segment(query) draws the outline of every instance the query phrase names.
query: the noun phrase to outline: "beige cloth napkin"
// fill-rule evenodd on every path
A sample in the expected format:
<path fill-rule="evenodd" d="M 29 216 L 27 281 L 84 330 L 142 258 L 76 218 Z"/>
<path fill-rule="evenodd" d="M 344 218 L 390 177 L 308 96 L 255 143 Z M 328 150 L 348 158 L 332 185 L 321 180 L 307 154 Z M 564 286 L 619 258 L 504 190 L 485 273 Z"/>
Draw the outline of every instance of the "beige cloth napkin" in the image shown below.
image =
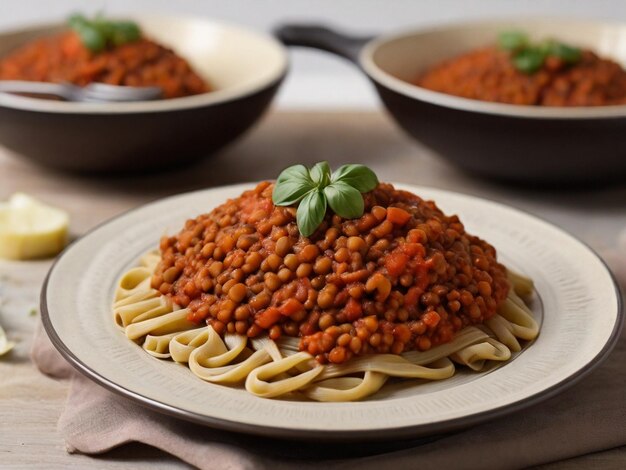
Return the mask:
<path fill-rule="evenodd" d="M 36 334 L 32 354 L 33 359 L 42 372 L 53 377 L 70 379 L 71 383 L 67 404 L 57 425 L 71 453 L 98 454 L 129 442 L 140 442 L 158 448 L 202 469 L 253 469 L 316 468 L 320 466 L 319 455 L 327 459 L 322 463 L 327 468 L 367 470 L 384 468 L 407 469 L 475 468 L 486 469 L 518 468 L 541 464 L 626 445 L 626 331 L 622 332 L 619 343 L 606 362 L 579 383 L 555 397 L 531 408 L 457 433 L 436 439 L 397 443 L 359 443 L 336 445 L 297 442 L 291 443 L 215 430 L 186 422 L 146 409 L 97 385 L 74 371 L 54 348 L 40 326 Z M 619 253 L 610 257 L 622 285 L 626 289 L 626 255 Z"/>

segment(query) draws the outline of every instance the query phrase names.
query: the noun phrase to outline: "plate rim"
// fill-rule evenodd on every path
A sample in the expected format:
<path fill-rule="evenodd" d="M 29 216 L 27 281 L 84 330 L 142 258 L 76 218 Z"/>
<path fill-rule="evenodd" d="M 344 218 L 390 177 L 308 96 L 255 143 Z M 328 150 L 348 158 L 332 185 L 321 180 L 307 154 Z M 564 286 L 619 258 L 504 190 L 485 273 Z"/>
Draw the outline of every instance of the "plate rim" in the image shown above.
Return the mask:
<path fill-rule="evenodd" d="M 388 428 L 382 436 L 378 429 L 356 430 L 333 430 L 299 429 L 260 425 L 213 417 L 180 408 L 143 395 L 118 384 L 94 370 L 77 357 L 63 341 L 54 328 L 49 314 L 47 302 L 47 287 L 52 274 L 61 260 L 77 243 L 102 227 L 122 217 L 149 206 L 169 199 L 207 191 L 227 188 L 251 186 L 256 182 L 245 182 L 200 189 L 159 198 L 132 208 L 114 216 L 98 224 L 70 243 L 54 261 L 45 277 L 40 294 L 40 308 L 42 324 L 55 349 L 80 373 L 104 388 L 151 410 L 201 425 L 233 432 L 289 440 L 301 440 L 313 438 L 321 442 L 378 441 L 397 439 L 408 439 L 449 433 L 507 415 L 525 409 L 550 398 L 573 386 L 597 368 L 609 355 L 617 344 L 624 322 L 624 306 L 621 289 L 614 274 L 605 261 L 594 249 L 574 235 L 549 221 L 526 210 L 489 198 L 423 185 L 419 187 L 485 201 L 514 210 L 541 221 L 576 241 L 599 261 L 608 274 L 612 282 L 616 300 L 617 314 L 610 336 L 600 351 L 581 368 L 559 382 L 541 391 L 512 403 L 469 415 L 436 422 Z M 394 186 L 418 186 L 408 183 L 393 182 Z"/>

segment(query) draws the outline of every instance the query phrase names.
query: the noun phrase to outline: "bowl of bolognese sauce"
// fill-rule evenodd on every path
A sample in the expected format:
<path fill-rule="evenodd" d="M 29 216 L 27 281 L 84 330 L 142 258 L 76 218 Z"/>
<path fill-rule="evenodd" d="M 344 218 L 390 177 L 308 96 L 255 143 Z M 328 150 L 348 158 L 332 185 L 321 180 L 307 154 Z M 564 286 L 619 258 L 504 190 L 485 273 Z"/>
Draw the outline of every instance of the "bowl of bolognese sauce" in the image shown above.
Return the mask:
<path fill-rule="evenodd" d="M 369 78 L 391 116 L 409 135 L 461 169 L 471 174 L 501 181 L 535 185 L 573 185 L 624 181 L 626 175 L 626 93 L 626 25 L 599 21 L 531 18 L 469 22 L 407 29 L 377 36 L 354 36 L 318 25 L 288 24 L 278 28 L 275 32 L 285 45 L 312 47 L 343 56 L 357 65 Z"/>
<path fill-rule="evenodd" d="M 139 16 L 105 24 L 102 29 L 118 27 L 104 42 L 90 28 L 75 30 L 67 24 L 48 24 L 0 33 L 0 80 L 20 80 L 46 82 L 66 82 L 79 86 L 100 83 L 130 87 L 159 87 L 162 92 L 160 99 L 131 102 L 75 102 L 47 97 L 0 92 L 0 144 L 13 151 L 19 156 L 49 167 L 81 173 L 132 173 L 153 171 L 185 165 L 211 155 L 240 136 L 258 120 L 271 102 L 287 71 L 287 57 L 284 47 L 271 36 L 241 27 L 208 19 L 158 16 Z"/>

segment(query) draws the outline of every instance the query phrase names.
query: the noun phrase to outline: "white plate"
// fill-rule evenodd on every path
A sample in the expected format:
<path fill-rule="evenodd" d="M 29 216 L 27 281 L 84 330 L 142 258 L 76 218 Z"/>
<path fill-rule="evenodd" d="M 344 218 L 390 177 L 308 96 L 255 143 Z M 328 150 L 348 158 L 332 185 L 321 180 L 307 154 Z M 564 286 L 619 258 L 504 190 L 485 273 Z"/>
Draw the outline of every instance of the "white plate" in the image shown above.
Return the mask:
<path fill-rule="evenodd" d="M 351 403 L 325 403 L 258 398 L 241 389 L 203 382 L 182 365 L 155 359 L 125 337 L 113 322 L 110 307 L 116 281 L 124 271 L 136 264 L 140 255 L 157 246 L 161 234 L 177 232 L 187 219 L 209 211 L 229 198 L 235 197 L 251 185 L 238 185 L 190 193 L 164 199 L 136 209 L 107 222 L 73 244 L 59 259 L 50 271 L 42 292 L 42 314 L 46 330 L 57 348 L 77 369 L 103 386 L 162 412 L 215 427 L 275 437 L 333 439 L 378 439 L 419 436 L 447 431 L 466 426 L 528 406 L 559 392 L 587 373 L 605 358 L 616 341 L 621 319 L 619 292 L 606 266 L 588 247 L 556 227 L 525 213 L 497 203 L 464 195 L 427 188 L 398 185 L 425 198 L 434 199 L 446 214 L 458 213 L 470 233 L 477 235 L 496 246 L 501 261 L 535 279 L 537 294 L 532 309 L 541 324 L 540 336 L 517 357 L 498 368 L 481 373 L 459 371 L 453 378 L 439 382 L 419 383 L 406 381 L 388 386 L 366 401 Z"/>

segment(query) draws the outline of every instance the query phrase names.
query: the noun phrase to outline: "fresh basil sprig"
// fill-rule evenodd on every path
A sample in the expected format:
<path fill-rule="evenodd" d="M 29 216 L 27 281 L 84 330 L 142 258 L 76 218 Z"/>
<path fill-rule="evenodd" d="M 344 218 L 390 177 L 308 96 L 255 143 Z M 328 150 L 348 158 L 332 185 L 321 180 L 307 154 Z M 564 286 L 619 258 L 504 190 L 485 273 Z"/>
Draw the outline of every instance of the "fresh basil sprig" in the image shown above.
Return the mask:
<path fill-rule="evenodd" d="M 280 206 L 288 206 L 299 203 L 296 215 L 298 228 L 301 234 L 307 237 L 313 234 L 322 222 L 328 205 L 338 216 L 349 219 L 360 217 L 364 211 L 364 202 L 362 194 L 372 190 L 378 185 L 378 179 L 373 171 L 364 165 L 356 164 L 343 165 L 332 174 L 329 164 L 325 161 L 316 164 L 310 170 L 300 164 L 289 167 L 280 174 L 276 182 L 272 196 L 273 204 Z"/>
<path fill-rule="evenodd" d="M 582 57 L 582 53 L 580 49 L 554 40 L 547 40 L 533 44 L 524 32 L 518 31 L 507 31 L 499 34 L 498 43 L 501 48 L 510 52 L 513 64 L 516 69 L 524 73 L 531 74 L 537 71 L 542 67 L 549 56 L 553 56 L 558 58 L 567 64 L 576 64 Z"/>
<path fill-rule="evenodd" d="M 100 52 L 110 46 L 117 46 L 138 40 L 141 36 L 141 31 L 138 25 L 131 21 L 112 21 L 105 19 L 102 15 L 98 15 L 91 20 L 80 14 L 74 14 L 68 20 L 68 24 L 79 36 L 83 45 L 93 52 Z"/>
<path fill-rule="evenodd" d="M 501 48 L 510 51 L 514 51 L 525 47 L 529 45 L 529 40 L 528 36 L 524 32 L 518 31 L 507 31 L 500 33 L 498 39 L 498 43 Z"/>

